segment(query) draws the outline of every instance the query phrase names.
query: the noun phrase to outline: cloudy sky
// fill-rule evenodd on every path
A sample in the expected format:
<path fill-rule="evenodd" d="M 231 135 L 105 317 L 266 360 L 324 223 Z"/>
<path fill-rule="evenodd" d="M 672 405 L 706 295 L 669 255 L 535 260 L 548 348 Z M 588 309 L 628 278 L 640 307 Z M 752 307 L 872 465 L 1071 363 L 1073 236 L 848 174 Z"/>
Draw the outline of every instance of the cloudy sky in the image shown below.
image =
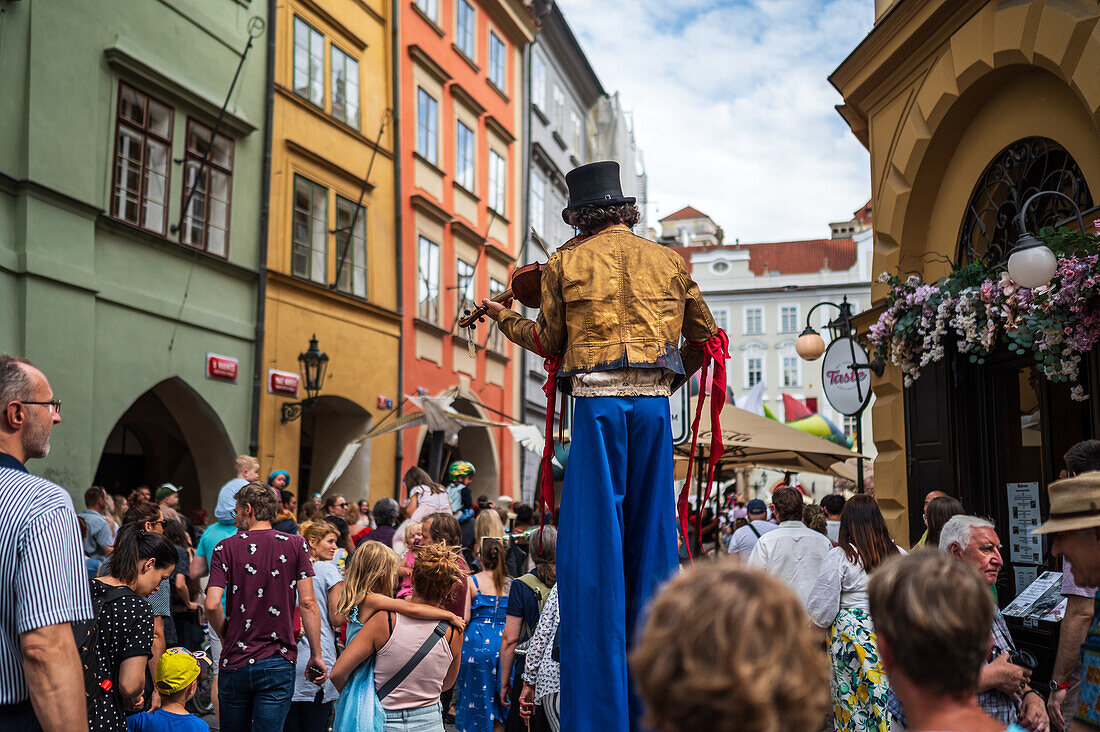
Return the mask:
<path fill-rule="evenodd" d="M 650 223 L 689 204 L 709 214 L 725 231 L 727 242 L 828 237 L 828 222 L 845 220 L 870 197 L 868 156 L 833 108 L 842 101 L 826 78 L 872 27 L 873 0 L 557 0 L 607 91 L 620 91 L 626 108 L 633 111 L 636 136 L 649 172 Z"/>

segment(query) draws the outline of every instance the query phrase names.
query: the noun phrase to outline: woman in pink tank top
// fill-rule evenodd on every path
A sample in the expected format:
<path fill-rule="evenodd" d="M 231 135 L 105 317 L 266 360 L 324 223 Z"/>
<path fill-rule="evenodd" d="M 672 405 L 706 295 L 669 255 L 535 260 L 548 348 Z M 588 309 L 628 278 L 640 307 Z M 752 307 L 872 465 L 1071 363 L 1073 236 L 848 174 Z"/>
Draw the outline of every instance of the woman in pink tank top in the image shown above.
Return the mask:
<path fill-rule="evenodd" d="M 375 691 L 382 691 L 428 641 L 429 649 L 420 662 L 380 701 L 386 717 L 386 732 L 444 732 L 439 696 L 442 690 L 455 684 L 461 655 L 462 634 L 449 625 L 442 639 L 435 633 L 438 621 L 416 619 L 398 614 L 378 612 L 373 615 L 363 628 L 352 640 L 332 668 L 331 681 L 341 690 L 358 664 L 375 655 Z M 454 586 L 463 576 L 455 554 L 442 545 L 434 544 L 423 548 L 413 568 L 412 580 L 413 588 L 412 602 L 440 607 L 446 602 Z"/>

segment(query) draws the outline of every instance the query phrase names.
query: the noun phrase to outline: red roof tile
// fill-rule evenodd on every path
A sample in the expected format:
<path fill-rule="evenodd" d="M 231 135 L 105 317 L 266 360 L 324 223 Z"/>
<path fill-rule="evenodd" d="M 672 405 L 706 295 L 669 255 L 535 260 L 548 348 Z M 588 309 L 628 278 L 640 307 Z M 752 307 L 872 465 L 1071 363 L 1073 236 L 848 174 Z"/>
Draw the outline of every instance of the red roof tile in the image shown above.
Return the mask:
<path fill-rule="evenodd" d="M 832 271 L 843 271 L 851 268 L 856 262 L 856 245 L 852 239 L 816 239 L 818 240 L 793 241 L 751 244 L 744 244 L 733 248 L 749 250 L 750 254 L 749 270 L 755 275 L 759 276 L 772 272 L 778 272 L 783 275 L 816 273 L 824 269 Z"/>
<path fill-rule="evenodd" d="M 680 210 L 673 213 L 663 218 L 659 219 L 659 222 L 674 220 L 690 219 L 709 218 L 707 215 L 690 206 L 686 206 Z"/>

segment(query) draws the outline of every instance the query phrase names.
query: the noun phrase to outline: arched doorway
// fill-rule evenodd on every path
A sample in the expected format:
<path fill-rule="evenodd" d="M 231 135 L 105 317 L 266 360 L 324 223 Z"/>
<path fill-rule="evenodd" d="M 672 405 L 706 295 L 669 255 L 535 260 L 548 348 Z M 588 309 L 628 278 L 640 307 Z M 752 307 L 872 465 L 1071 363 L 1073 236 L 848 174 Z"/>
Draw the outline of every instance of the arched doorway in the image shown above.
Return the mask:
<path fill-rule="evenodd" d="M 353 401 L 337 396 L 322 396 L 302 415 L 299 448 L 299 472 L 297 484 L 300 488 L 300 501 L 321 492 L 327 477 L 349 444 L 369 431 L 373 418 L 369 412 Z M 361 443 L 342 472 L 323 492 L 341 494 L 351 502 L 370 497 L 370 472 L 371 440 L 366 440 Z"/>
<path fill-rule="evenodd" d="M 127 494 L 142 484 L 154 489 L 161 483 L 170 482 L 181 487 L 180 507 L 185 512 L 204 507 L 210 510 L 216 501 L 218 489 L 233 475 L 234 450 L 219 416 L 197 392 L 177 376 L 159 383 L 137 398 L 119 418 L 105 440 L 94 481 L 113 494 Z"/>
<path fill-rule="evenodd" d="M 489 427 L 471 425 L 461 428 L 453 442 L 443 444 L 442 449 L 442 458 L 440 462 L 440 470 L 444 475 L 431 476 L 445 483 L 445 470 L 455 460 L 464 460 L 473 464 L 477 472 L 470 487 L 472 496 L 476 500 L 481 494 L 493 498 L 500 494 L 497 446 Z M 465 397 L 456 397 L 451 405 L 457 413 L 481 419 L 488 418 L 476 403 Z M 431 474 L 432 433 L 425 431 L 417 464 Z"/>

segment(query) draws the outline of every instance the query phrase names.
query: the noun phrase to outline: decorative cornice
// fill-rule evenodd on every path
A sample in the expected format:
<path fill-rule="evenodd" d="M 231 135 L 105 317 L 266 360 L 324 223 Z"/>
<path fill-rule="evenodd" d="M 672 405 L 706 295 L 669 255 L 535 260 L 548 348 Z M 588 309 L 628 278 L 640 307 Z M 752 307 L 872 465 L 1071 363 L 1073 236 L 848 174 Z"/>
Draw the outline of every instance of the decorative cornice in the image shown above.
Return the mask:
<path fill-rule="evenodd" d="M 128 42 L 119 37 L 114 46 L 105 48 L 103 52 L 108 66 L 128 77 L 148 85 L 146 89 L 155 94 L 159 92 L 190 105 L 203 113 L 211 120 L 217 119 L 223 105 L 215 100 L 215 96 L 186 81 L 177 73 L 170 73 L 158 67 L 157 62 L 145 52 L 136 48 L 130 48 Z M 227 108 L 221 121 L 227 132 L 238 137 L 247 136 L 258 129 L 258 125 L 245 116 Z"/>
<path fill-rule="evenodd" d="M 454 220 L 451 214 L 450 214 L 438 204 L 425 196 L 420 194 L 413 194 L 410 198 L 410 202 L 414 208 L 424 213 L 430 217 L 445 225 L 450 223 Z"/>
<path fill-rule="evenodd" d="M 499 137 L 503 139 L 509 145 L 513 143 L 516 139 L 512 133 L 500 122 L 491 114 L 485 117 L 487 127 Z"/>
<path fill-rule="evenodd" d="M 478 118 L 486 112 L 485 108 L 478 102 L 472 94 L 458 83 L 454 82 L 450 86 L 451 93 L 457 100 L 470 109 Z"/>
<path fill-rule="evenodd" d="M 327 25 L 335 31 L 360 52 L 366 49 L 369 44 L 353 32 L 344 24 L 313 0 L 296 0 L 297 4 L 303 6 L 319 17 Z M 377 21 L 377 13 L 367 12 L 374 17 Z"/>
<path fill-rule="evenodd" d="M 419 64 L 432 76 L 441 84 L 446 84 L 453 77 L 445 70 L 426 52 L 418 45 L 414 44 L 409 46 L 409 54 L 412 59 Z"/>
<path fill-rule="evenodd" d="M 295 141 L 288 138 L 284 140 L 288 151 L 305 158 L 317 165 L 349 179 L 357 185 L 364 185 L 363 179 L 352 171 Z M 367 192 L 371 192 L 376 188 L 374 184 L 366 182 Z"/>

